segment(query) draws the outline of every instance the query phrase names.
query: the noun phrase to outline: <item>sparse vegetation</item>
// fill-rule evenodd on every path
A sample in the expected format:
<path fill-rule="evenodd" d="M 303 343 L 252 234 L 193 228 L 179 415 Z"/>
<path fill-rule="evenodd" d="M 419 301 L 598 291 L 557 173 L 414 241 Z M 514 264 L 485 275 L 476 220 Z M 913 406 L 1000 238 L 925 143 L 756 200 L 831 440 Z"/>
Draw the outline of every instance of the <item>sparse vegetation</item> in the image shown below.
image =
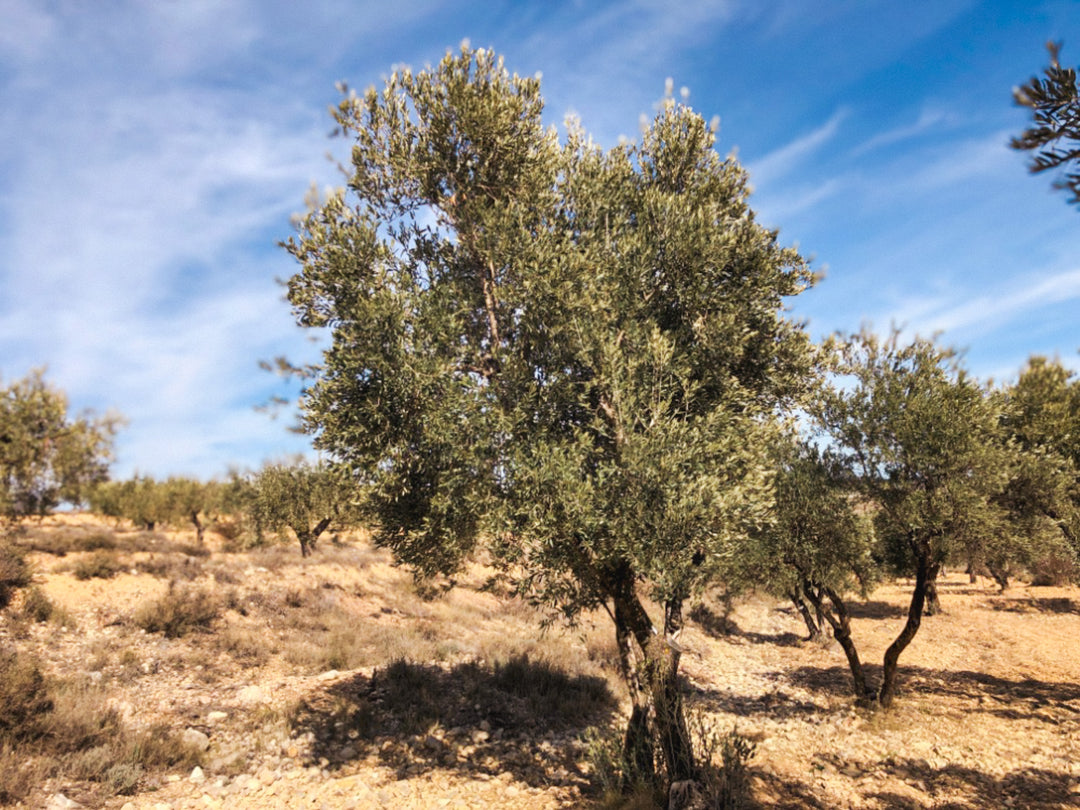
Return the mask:
<path fill-rule="evenodd" d="M 106 551 L 96 551 L 81 559 L 72 566 L 72 573 L 78 580 L 86 580 L 94 578 L 108 579 L 113 577 L 125 568 L 124 564 L 114 553 Z"/>
<path fill-rule="evenodd" d="M 140 607 L 136 610 L 132 620 L 136 626 L 148 632 L 161 633 L 167 638 L 180 638 L 192 632 L 206 632 L 220 613 L 221 605 L 218 597 L 208 590 L 184 586 L 177 586 L 171 582 L 166 595 Z"/>
<path fill-rule="evenodd" d="M 32 575 L 23 555 L 14 545 L 0 536 L 0 610 L 10 603 L 16 589 L 28 586 L 32 581 Z"/>

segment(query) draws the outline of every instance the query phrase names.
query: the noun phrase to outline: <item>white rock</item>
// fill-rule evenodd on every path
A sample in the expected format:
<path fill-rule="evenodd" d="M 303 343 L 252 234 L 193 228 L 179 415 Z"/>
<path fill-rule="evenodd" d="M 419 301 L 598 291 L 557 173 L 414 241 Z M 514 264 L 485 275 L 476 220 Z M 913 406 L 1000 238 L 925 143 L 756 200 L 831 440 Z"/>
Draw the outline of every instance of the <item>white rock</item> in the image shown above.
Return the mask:
<path fill-rule="evenodd" d="M 221 711 L 210 711 L 207 716 L 207 721 L 211 723 L 218 723 L 228 718 L 228 713 Z"/>
<path fill-rule="evenodd" d="M 191 728 L 186 728 L 181 736 L 183 742 L 202 751 L 206 751 L 210 745 L 210 740 L 208 736 L 199 730 Z"/>
<path fill-rule="evenodd" d="M 237 695 L 237 700 L 244 704 L 256 704 L 268 702 L 269 697 L 265 691 L 259 685 L 250 685 L 240 690 Z"/>
<path fill-rule="evenodd" d="M 336 678 L 340 675 L 339 671 L 335 670 L 329 670 L 318 675 L 316 679 L 320 681 L 324 681 L 331 680 Z"/>
<path fill-rule="evenodd" d="M 75 810 L 84 806 L 60 793 L 57 793 L 48 799 L 45 805 L 45 810 Z"/>
<path fill-rule="evenodd" d="M 189 781 L 195 783 L 200 783 L 206 780 L 205 775 L 201 767 L 195 766 L 189 777 Z"/>

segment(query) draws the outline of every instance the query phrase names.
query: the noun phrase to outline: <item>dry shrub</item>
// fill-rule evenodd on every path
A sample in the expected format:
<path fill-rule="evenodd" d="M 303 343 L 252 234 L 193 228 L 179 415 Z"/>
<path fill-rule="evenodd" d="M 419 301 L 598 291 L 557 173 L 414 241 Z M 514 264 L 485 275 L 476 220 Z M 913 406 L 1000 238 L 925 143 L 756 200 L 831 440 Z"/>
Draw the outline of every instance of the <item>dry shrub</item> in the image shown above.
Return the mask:
<path fill-rule="evenodd" d="M 243 667 L 260 667 L 266 664 L 272 655 L 278 651 L 274 638 L 267 638 L 267 634 L 261 630 L 231 625 L 215 636 L 214 641 L 216 648 L 229 654 Z"/>
<path fill-rule="evenodd" d="M 164 554 L 139 563 L 138 567 L 142 572 L 161 579 L 192 581 L 202 576 L 205 568 L 200 560 L 174 554 Z"/>
<path fill-rule="evenodd" d="M 88 580 L 94 578 L 111 579 L 125 569 L 125 565 L 119 560 L 115 554 L 108 551 L 99 550 L 75 563 L 72 569 L 74 576 L 80 580 Z"/>
<path fill-rule="evenodd" d="M 1064 550 L 1058 553 L 1045 555 L 1032 564 L 1029 571 L 1032 586 L 1042 586 L 1061 587 L 1080 580 L 1080 569 L 1075 558 Z"/>
<path fill-rule="evenodd" d="M 0 744 L 18 744 L 35 740 L 43 736 L 46 730 L 44 724 L 46 716 L 52 711 L 54 705 L 51 693 L 40 670 L 35 662 L 10 649 L 0 651 L 0 706 L 4 707 L 0 714 Z"/>
<path fill-rule="evenodd" d="M 49 621 L 57 610 L 56 606 L 52 602 L 39 587 L 34 586 L 27 589 L 23 595 L 21 610 L 23 615 L 29 620 L 40 623 Z"/>
<path fill-rule="evenodd" d="M 220 602 L 210 591 L 181 586 L 176 588 L 175 583 L 170 583 L 169 591 L 159 599 L 144 605 L 137 609 L 133 617 L 134 624 L 148 632 L 160 632 L 168 638 L 178 638 L 194 631 L 206 632 L 222 610 Z"/>
<path fill-rule="evenodd" d="M 35 766 L 34 762 L 29 760 L 8 743 L 1 743 L 0 748 L 0 806 L 15 805 L 26 800 L 32 789 L 47 777 L 47 769 Z"/>
<path fill-rule="evenodd" d="M 79 537 L 72 541 L 71 546 L 73 550 L 87 552 L 105 550 L 115 550 L 118 546 L 115 536 L 109 533 L 101 532 L 96 532 L 89 535 Z"/>
<path fill-rule="evenodd" d="M 32 580 L 32 573 L 20 550 L 9 542 L 0 541 L 0 609 L 6 607 L 10 602 L 16 589 L 28 586 Z"/>
<path fill-rule="evenodd" d="M 557 724 L 569 724 L 595 711 L 597 706 L 602 706 L 613 700 L 606 681 L 596 677 L 574 676 L 550 661 L 542 660 L 531 660 L 526 653 L 495 664 L 491 681 L 493 686 L 504 692 L 527 700 L 532 714 Z"/>

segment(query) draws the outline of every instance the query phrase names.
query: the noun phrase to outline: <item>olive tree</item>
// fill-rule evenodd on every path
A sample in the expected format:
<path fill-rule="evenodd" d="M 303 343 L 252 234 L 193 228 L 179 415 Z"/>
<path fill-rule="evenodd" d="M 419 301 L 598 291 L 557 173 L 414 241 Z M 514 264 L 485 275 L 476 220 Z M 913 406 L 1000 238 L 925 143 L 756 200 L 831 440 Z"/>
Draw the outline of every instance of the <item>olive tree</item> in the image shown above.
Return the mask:
<path fill-rule="evenodd" d="M 43 371 L 35 370 L 25 377 L 0 388 L 0 514 L 9 517 L 46 514 L 62 502 L 79 505 L 85 501 L 91 488 L 108 477 L 108 466 L 112 459 L 114 435 L 121 421 L 117 415 L 98 416 L 89 411 L 74 417 L 69 414 L 66 394 L 46 382 Z"/>
<path fill-rule="evenodd" d="M 351 500 L 355 495 L 341 475 L 324 466 L 301 462 L 293 464 L 268 464 L 252 480 L 253 489 L 250 507 L 254 521 L 259 530 L 267 530 L 279 533 L 291 528 L 299 542 L 303 556 L 307 558 L 315 549 L 317 540 L 333 523 L 342 529 L 352 523 L 355 510 Z"/>
<path fill-rule="evenodd" d="M 346 187 L 315 204 L 286 246 L 302 266 L 289 282 L 289 297 L 301 325 L 328 328 L 333 340 L 303 397 L 304 424 L 320 447 L 364 484 L 367 507 L 377 522 L 376 540 L 423 577 L 454 572 L 482 546 L 522 595 L 573 621 L 584 610 L 603 609 L 610 615 L 633 705 L 624 750 L 636 774 L 658 785 L 696 775 L 677 679 L 683 604 L 721 570 L 736 542 L 767 519 L 773 496 L 767 447 L 779 434 L 777 412 L 803 389 L 813 361 L 806 334 L 783 315 L 783 298 L 803 291 L 814 279 L 802 258 L 754 220 L 742 167 L 714 152 L 714 133 L 698 114 L 667 99 L 639 143 L 601 149 L 571 120 L 563 138 L 543 125 L 539 79 L 512 76 L 489 51 L 465 49 L 418 73 L 399 69 L 380 88 L 346 95 L 334 113 L 338 126 L 353 141 Z M 655 620 L 646 608 L 650 597 L 660 612 Z"/>
<path fill-rule="evenodd" d="M 874 507 L 875 532 L 899 570 L 915 579 L 905 625 L 885 653 L 882 681 L 876 695 L 882 706 L 889 706 L 895 697 L 898 658 L 918 633 L 929 592 L 946 558 L 962 544 L 978 544 L 1006 530 L 1008 515 L 998 501 L 1007 484 L 1012 460 L 998 433 L 998 411 L 982 386 L 965 372 L 952 352 L 920 337 L 902 345 L 896 331 L 883 340 L 867 329 L 838 343 L 837 384 L 824 390 L 811 409 L 827 433 L 833 455 L 846 466 L 861 495 Z"/>
<path fill-rule="evenodd" d="M 868 504 L 858 501 L 850 482 L 827 453 L 805 441 L 790 441 L 778 445 L 775 518 L 754 536 L 738 558 L 759 585 L 794 602 L 813 638 L 821 632 L 818 622 L 827 622 L 846 656 L 852 675 L 856 699 L 865 703 L 873 700 L 851 630 L 847 596 L 851 591 L 865 597 L 882 576 L 873 552 L 875 538 Z"/>
<path fill-rule="evenodd" d="M 999 390 L 1001 423 L 1005 440 L 1011 443 L 1016 459 L 1012 468 L 1009 483 L 1000 500 L 1014 518 L 1028 528 L 1028 535 L 1037 538 L 1041 535 L 1045 542 L 1034 547 L 1007 545 L 1004 561 L 1018 560 L 1030 569 L 1038 564 L 1040 554 L 1074 559 L 1080 552 L 1080 381 L 1058 361 L 1035 356 L 1028 361 L 1015 383 Z M 1004 587 L 1008 568 L 1002 565 L 995 576 Z"/>

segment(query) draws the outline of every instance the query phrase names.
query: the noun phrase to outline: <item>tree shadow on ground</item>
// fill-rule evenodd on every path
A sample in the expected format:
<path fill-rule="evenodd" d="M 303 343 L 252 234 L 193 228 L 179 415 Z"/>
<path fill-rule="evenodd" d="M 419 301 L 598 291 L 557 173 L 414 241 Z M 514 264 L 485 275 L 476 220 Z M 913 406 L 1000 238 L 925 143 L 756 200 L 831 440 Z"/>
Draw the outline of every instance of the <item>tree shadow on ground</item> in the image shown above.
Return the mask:
<path fill-rule="evenodd" d="M 690 683 L 684 683 L 683 691 L 690 703 L 701 706 L 710 712 L 721 712 L 745 717 L 766 716 L 772 719 L 780 720 L 796 717 L 807 717 L 820 714 L 828 710 L 828 706 L 793 698 L 782 692 L 775 690 L 756 697 L 736 694 Z"/>
<path fill-rule="evenodd" d="M 730 616 L 719 613 L 700 603 L 690 611 L 689 618 L 694 622 L 710 637 L 722 639 L 742 639 L 752 644 L 774 644 L 780 646 L 793 647 L 802 645 L 806 640 L 794 632 L 784 632 L 768 634 L 742 630 Z M 778 612 L 789 613 L 794 611 L 779 607 Z"/>
<path fill-rule="evenodd" d="M 965 710 L 982 712 L 1009 719 L 1027 718 L 1057 723 L 1062 715 L 1080 717 L 1080 684 L 1029 679 L 1012 680 L 974 671 L 935 670 L 921 667 L 901 667 L 897 676 L 901 700 L 904 693 L 948 697 L 969 703 Z M 804 666 L 788 672 L 784 677 L 790 682 L 819 693 L 835 696 L 852 696 L 852 681 L 849 669 L 840 665 L 831 667 Z M 864 668 L 869 684 L 880 683 L 881 666 L 866 664 Z"/>
<path fill-rule="evenodd" d="M 878 620 L 899 618 L 907 615 L 907 607 L 881 601 L 867 600 L 869 601 L 853 601 L 847 605 L 848 612 L 852 618 Z"/>
<path fill-rule="evenodd" d="M 360 674 L 311 694 L 294 711 L 290 722 L 296 734 L 312 733 L 314 740 L 308 757 L 311 764 L 327 760 L 330 768 L 340 768 L 357 759 L 372 755 L 396 770 L 399 778 L 438 769 L 492 777 L 508 772 L 518 781 L 537 787 L 564 785 L 586 790 L 590 787 L 578 764 L 584 751 L 578 739 L 589 726 L 609 727 L 619 706 L 606 681 L 598 677 L 567 674 L 550 665 L 519 657 L 493 667 L 470 662 L 447 666 L 399 661 L 366 676 Z"/>
<path fill-rule="evenodd" d="M 1041 613 L 1064 614 L 1075 614 L 1080 615 L 1080 602 L 1066 597 L 1041 598 L 1037 597 L 1017 598 L 996 597 L 990 600 L 990 604 L 993 609 L 999 611 L 1022 613 L 1036 612 Z"/>
<path fill-rule="evenodd" d="M 1028 810 L 1046 810 L 1080 806 L 1080 796 L 1073 792 L 1080 780 L 1067 773 L 1035 768 L 1019 769 L 997 777 L 972 768 L 952 763 L 936 769 L 921 759 L 895 759 L 882 766 L 888 774 L 929 795 L 936 810 L 967 810 L 971 807 L 1022 807 Z M 909 797 L 885 790 L 863 794 L 876 799 L 880 806 L 889 810 L 907 810 L 926 806 Z"/>

